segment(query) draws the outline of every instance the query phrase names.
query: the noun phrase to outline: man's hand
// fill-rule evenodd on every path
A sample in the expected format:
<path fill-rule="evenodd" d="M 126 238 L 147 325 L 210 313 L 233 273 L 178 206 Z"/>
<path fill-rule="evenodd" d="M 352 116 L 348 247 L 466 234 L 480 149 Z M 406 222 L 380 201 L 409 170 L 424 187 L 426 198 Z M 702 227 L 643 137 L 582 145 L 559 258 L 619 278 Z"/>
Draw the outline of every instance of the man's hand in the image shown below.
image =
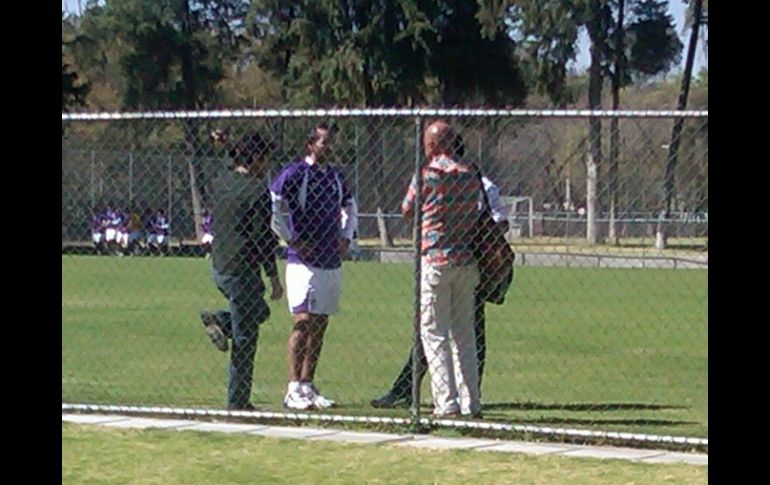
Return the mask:
<path fill-rule="evenodd" d="M 281 284 L 280 278 L 278 276 L 274 276 L 270 278 L 272 290 L 271 294 L 270 299 L 274 301 L 279 300 L 283 297 L 284 290 Z"/>
<path fill-rule="evenodd" d="M 349 240 L 345 238 L 340 238 L 338 248 L 340 256 L 344 256 L 347 254 L 350 244 L 350 240 Z"/>

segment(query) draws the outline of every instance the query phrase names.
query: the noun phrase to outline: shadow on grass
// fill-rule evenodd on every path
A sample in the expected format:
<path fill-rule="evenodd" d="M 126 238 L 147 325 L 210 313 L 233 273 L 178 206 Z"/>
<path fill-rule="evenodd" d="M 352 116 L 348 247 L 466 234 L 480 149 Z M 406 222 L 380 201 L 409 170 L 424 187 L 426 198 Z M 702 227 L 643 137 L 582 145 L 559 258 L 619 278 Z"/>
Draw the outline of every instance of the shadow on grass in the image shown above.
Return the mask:
<path fill-rule="evenodd" d="M 685 409 L 685 406 L 642 403 L 549 403 L 527 402 L 502 402 L 500 403 L 489 403 L 483 404 L 483 410 L 555 410 L 578 411 L 603 411 L 626 410 L 652 410 L 675 409 Z"/>
<path fill-rule="evenodd" d="M 541 418 L 525 418 L 521 419 L 517 418 L 512 419 L 508 418 L 504 419 L 507 422 L 522 424 L 534 424 L 565 425 L 622 425 L 645 426 L 696 425 L 701 424 L 693 421 L 674 420 L 666 419 L 632 418 L 626 419 L 621 418 L 615 419 L 574 418 L 543 417 Z M 494 416 L 485 415 L 485 418 L 490 421 L 502 420 L 502 417 L 499 418 Z"/>

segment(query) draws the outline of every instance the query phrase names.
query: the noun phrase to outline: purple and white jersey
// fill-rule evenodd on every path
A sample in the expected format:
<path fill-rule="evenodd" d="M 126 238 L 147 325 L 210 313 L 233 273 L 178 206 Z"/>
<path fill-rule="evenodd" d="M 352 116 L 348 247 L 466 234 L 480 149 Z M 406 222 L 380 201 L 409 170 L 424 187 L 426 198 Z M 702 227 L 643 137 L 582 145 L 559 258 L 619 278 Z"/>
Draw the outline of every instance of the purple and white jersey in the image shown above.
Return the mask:
<path fill-rule="evenodd" d="M 299 263 L 311 267 L 326 269 L 334 269 L 341 267 L 341 258 L 339 252 L 339 238 L 344 237 L 351 240 L 357 227 L 357 212 L 354 199 L 346 184 L 343 176 L 337 167 L 329 166 L 320 167 L 307 158 L 293 162 L 286 166 L 270 185 L 271 196 L 273 201 L 273 230 L 289 244 L 287 259 L 289 263 Z M 299 240 L 309 249 L 302 257 L 291 243 Z M 342 211 L 346 215 L 344 227 L 342 221 Z M 288 221 L 283 215 L 288 208 Z"/>
<path fill-rule="evenodd" d="M 157 214 L 153 216 L 152 225 L 152 233 L 158 235 L 162 235 L 167 236 L 169 232 L 170 225 L 168 219 L 165 215 Z"/>
<path fill-rule="evenodd" d="M 120 211 L 114 210 L 108 210 L 105 215 L 108 221 L 107 228 L 112 229 L 119 230 L 124 228 L 124 224 L 125 220 L 124 214 Z"/>

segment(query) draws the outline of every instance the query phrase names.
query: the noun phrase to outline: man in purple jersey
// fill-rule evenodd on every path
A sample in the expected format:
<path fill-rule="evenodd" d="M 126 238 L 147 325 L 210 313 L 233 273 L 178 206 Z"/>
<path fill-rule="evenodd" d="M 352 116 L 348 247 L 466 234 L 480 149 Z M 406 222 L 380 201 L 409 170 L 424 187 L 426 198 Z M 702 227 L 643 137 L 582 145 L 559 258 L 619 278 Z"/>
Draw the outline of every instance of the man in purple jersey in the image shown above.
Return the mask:
<path fill-rule="evenodd" d="M 213 233 L 213 216 L 211 212 L 205 208 L 201 224 L 203 235 L 201 239 L 201 243 L 204 249 L 206 257 L 210 257 L 212 244 L 214 238 Z"/>
<path fill-rule="evenodd" d="M 273 204 L 273 229 L 288 245 L 286 275 L 287 298 L 294 325 L 288 341 L 289 384 L 284 404 L 287 408 L 305 410 L 313 407 L 321 409 L 333 406 L 335 402 L 322 396 L 312 382 L 322 347 L 324 334 L 328 325 L 328 316 L 337 312 L 341 286 L 341 261 L 357 228 L 357 210 L 355 202 L 339 169 L 327 163 L 332 147 L 332 131 L 325 123 L 312 128 L 307 142 L 305 156 L 287 165 L 274 180 L 270 187 Z"/>
<path fill-rule="evenodd" d="M 115 209 L 114 211 L 114 204 L 110 203 L 107 207 L 104 215 L 105 221 L 105 242 L 108 250 L 112 250 L 116 244 L 117 236 L 117 226 L 120 220 Z"/>
<path fill-rule="evenodd" d="M 92 240 L 98 253 L 100 254 L 104 252 L 106 243 L 105 234 L 108 222 L 106 214 L 95 209 L 91 224 Z"/>
<path fill-rule="evenodd" d="M 148 247 L 153 251 L 162 253 L 163 251 L 168 249 L 169 239 L 168 240 L 170 224 L 164 210 L 161 207 L 151 219 L 151 224 L 150 231 L 147 238 Z"/>
<path fill-rule="evenodd" d="M 108 207 L 105 216 L 107 220 L 107 223 L 105 231 L 105 240 L 108 251 L 113 254 L 122 255 L 120 250 L 123 239 L 123 235 L 125 231 L 125 218 L 123 212 L 117 208 L 115 203 L 111 203 Z"/>
<path fill-rule="evenodd" d="M 124 255 L 128 246 L 129 232 L 127 227 L 128 225 L 128 213 L 122 209 L 117 209 L 117 219 L 118 219 L 116 240 L 118 245 L 117 252 L 120 256 Z"/>

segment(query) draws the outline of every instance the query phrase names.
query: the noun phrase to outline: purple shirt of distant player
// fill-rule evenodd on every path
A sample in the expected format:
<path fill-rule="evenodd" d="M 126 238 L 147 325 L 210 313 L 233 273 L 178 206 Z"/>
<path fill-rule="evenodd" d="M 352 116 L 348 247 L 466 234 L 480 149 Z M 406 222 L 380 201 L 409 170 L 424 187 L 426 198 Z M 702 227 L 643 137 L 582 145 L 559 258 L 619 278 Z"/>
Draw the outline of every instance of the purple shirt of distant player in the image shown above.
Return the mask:
<path fill-rule="evenodd" d="M 212 234 L 213 218 L 212 214 L 208 214 L 203 217 L 201 225 L 203 232 L 208 234 Z"/>
<path fill-rule="evenodd" d="M 169 225 L 168 218 L 164 215 L 160 214 L 156 214 L 153 218 L 152 223 L 152 233 L 158 235 L 162 235 L 167 236 L 169 232 Z"/>
<path fill-rule="evenodd" d="M 108 210 L 105 215 L 108 221 L 107 228 L 111 229 L 120 230 L 124 229 L 125 223 L 125 215 L 122 211 L 114 210 Z"/>
<path fill-rule="evenodd" d="M 93 233 L 103 232 L 108 225 L 109 224 L 109 220 L 106 213 L 98 213 L 93 216 L 91 223 L 91 229 Z"/>
<path fill-rule="evenodd" d="M 287 225 L 293 241 L 299 240 L 307 244 L 310 250 L 306 258 L 302 258 L 290 243 L 287 253 L 287 262 L 292 263 L 300 263 L 307 266 L 325 269 L 335 269 L 341 267 L 341 259 L 339 253 L 339 240 L 341 236 L 341 208 L 352 200 L 352 196 L 340 171 L 335 167 L 327 165 L 322 168 L 316 164 L 310 165 L 304 160 L 298 160 L 287 165 L 269 186 L 274 198 L 278 196 L 285 202 L 289 211 Z"/>

